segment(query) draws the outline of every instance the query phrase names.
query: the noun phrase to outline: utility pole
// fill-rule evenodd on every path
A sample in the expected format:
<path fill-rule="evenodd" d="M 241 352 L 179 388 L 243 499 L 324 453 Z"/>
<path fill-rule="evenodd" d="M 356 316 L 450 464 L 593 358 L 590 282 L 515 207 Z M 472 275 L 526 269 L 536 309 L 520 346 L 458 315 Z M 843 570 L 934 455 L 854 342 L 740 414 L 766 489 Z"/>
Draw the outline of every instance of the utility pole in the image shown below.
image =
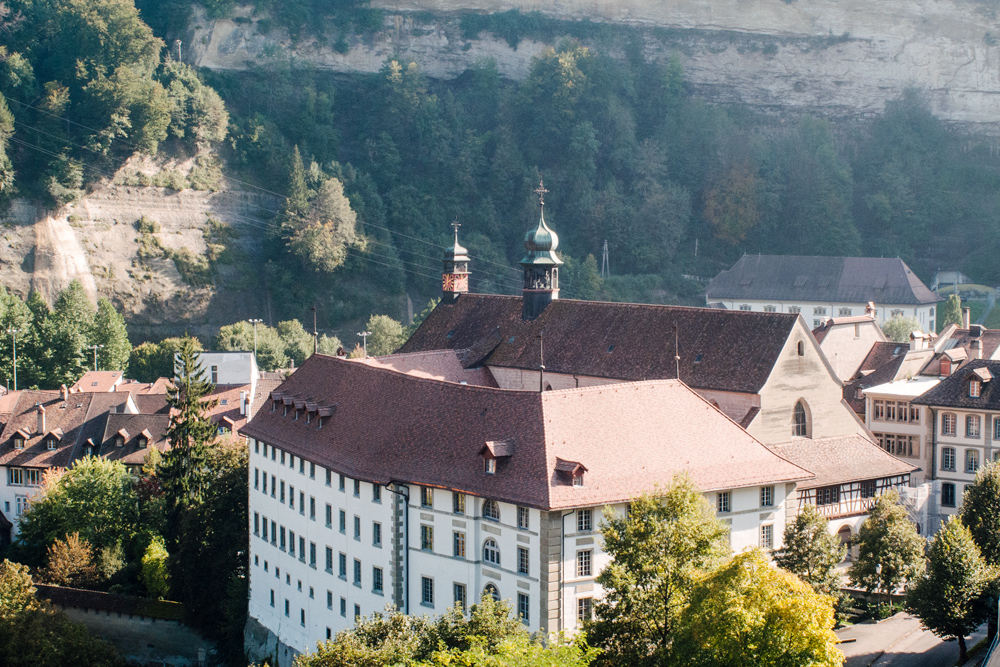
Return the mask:
<path fill-rule="evenodd" d="M 680 358 L 679 351 L 679 333 L 677 325 L 675 323 L 674 327 L 675 341 L 675 357 L 676 375 L 676 379 L 680 380 L 679 365 Z"/>
<path fill-rule="evenodd" d="M 95 344 L 87 347 L 87 349 L 91 349 L 93 351 L 94 359 L 94 369 L 95 373 L 98 369 L 97 358 L 97 353 L 98 349 L 103 349 L 104 346 Z"/>
<path fill-rule="evenodd" d="M 540 393 L 544 393 L 544 372 L 545 368 L 544 361 L 544 333 L 542 330 L 538 336 L 540 343 L 540 364 L 539 368 L 540 372 L 540 381 L 539 388 Z"/>
<path fill-rule="evenodd" d="M 257 325 L 263 322 L 261 319 L 250 319 L 249 322 L 253 325 L 254 335 L 254 360 L 256 363 L 257 347 Z"/>
<path fill-rule="evenodd" d="M 363 338 L 364 357 L 367 358 L 367 336 L 372 335 L 370 331 L 365 331 L 357 333 L 358 336 Z"/>
<path fill-rule="evenodd" d="M 608 243 L 606 239 L 604 241 L 602 253 L 602 259 L 601 276 L 602 280 L 609 276 L 610 276 L 609 257 Z"/>
<path fill-rule="evenodd" d="M 178 39 L 175 40 L 175 44 L 177 52 L 177 61 L 180 62 L 182 61 L 182 41 Z"/>
<path fill-rule="evenodd" d="M 311 309 L 313 314 L 314 324 L 313 336 L 314 340 L 314 354 L 318 353 L 318 341 L 317 318 L 317 310 L 314 305 Z"/>
<path fill-rule="evenodd" d="M 13 373 L 14 391 L 17 391 L 17 368 L 16 345 L 16 335 L 20 330 L 13 328 L 8 328 L 6 332 L 12 336 L 13 348 Z"/>

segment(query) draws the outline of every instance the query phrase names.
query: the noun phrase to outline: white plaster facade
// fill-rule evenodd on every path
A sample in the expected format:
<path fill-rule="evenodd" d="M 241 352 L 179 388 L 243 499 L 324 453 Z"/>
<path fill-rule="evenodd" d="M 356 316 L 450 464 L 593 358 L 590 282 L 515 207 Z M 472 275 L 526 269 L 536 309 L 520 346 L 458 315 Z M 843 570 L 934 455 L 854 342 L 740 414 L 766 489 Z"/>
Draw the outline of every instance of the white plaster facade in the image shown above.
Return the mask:
<path fill-rule="evenodd" d="M 763 312 L 794 313 L 801 314 L 805 321 L 815 328 L 832 318 L 865 315 L 867 303 L 786 301 L 778 300 L 726 300 L 712 299 L 711 303 L 722 303 L 727 309 Z M 894 316 L 915 317 L 919 322 L 923 331 L 928 332 L 936 331 L 936 304 L 925 304 L 917 306 L 910 304 L 876 304 L 874 315 L 880 326 Z"/>
<path fill-rule="evenodd" d="M 928 407 L 921 405 L 911 405 L 910 401 L 932 389 L 940 382 L 940 378 L 919 376 L 908 380 L 900 380 L 880 385 L 863 390 L 866 403 L 865 417 L 867 426 L 886 451 L 921 468 L 911 474 L 911 484 L 916 486 L 931 478 L 933 462 L 933 418 Z"/>
<path fill-rule="evenodd" d="M 564 511 L 547 511 L 498 502 L 499 520 L 483 518 L 483 506 L 489 499 L 397 482 L 390 488 L 347 477 L 250 437 L 250 617 L 276 636 L 278 657 L 284 665 L 294 654 L 313 650 L 316 643 L 354 625 L 356 615 L 369 615 L 391 604 L 412 615 L 440 615 L 455 604 L 458 589 L 468 603 L 476 602 L 489 584 L 523 616 L 526 627 L 533 632 L 576 631 L 579 617 L 603 593 L 594 579 L 609 561 L 598 530 L 604 507 L 582 507 Z M 735 552 L 757 545 L 780 547 L 790 499 L 795 496 L 795 483 L 706 491 L 705 498 L 719 510 L 717 516 L 730 527 L 730 544 Z M 495 541 L 500 563 L 490 562 L 485 548 L 488 540 Z M 456 534 L 461 534 L 465 555 L 456 555 Z M 376 567 L 381 571 L 381 591 L 374 586 Z M 462 497 L 463 510 L 457 511 L 456 496 Z M 624 505 L 614 505 L 610 511 L 624 512 Z M 424 600 L 428 580 L 432 597 Z M 375 543 L 376 530 L 381 534 L 380 544 Z"/>

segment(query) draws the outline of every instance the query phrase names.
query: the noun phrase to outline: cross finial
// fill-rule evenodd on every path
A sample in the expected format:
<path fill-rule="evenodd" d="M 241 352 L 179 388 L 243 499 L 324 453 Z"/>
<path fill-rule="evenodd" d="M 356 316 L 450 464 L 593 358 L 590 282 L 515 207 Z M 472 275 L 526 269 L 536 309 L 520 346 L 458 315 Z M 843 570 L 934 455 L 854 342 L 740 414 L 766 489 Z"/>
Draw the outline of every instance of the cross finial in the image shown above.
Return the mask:
<path fill-rule="evenodd" d="M 461 225 L 458 221 L 458 217 L 457 214 L 454 220 L 451 224 L 455 232 L 457 239 L 457 236 L 458 230 Z"/>
<path fill-rule="evenodd" d="M 540 201 L 540 205 L 544 208 L 544 195 L 550 191 L 544 188 L 544 184 L 542 179 L 540 179 L 540 184 L 539 188 L 534 190 L 535 193 L 539 195 Z"/>

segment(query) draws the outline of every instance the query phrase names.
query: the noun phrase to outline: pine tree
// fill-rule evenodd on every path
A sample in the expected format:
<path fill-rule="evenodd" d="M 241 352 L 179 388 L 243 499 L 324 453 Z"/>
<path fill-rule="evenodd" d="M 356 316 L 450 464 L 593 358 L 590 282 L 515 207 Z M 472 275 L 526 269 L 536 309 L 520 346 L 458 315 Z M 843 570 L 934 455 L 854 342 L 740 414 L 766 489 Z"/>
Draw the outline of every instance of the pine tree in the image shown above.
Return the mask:
<path fill-rule="evenodd" d="M 793 522 L 787 525 L 784 531 L 784 547 L 774 555 L 774 561 L 780 567 L 798 576 L 812 587 L 818 594 L 835 595 L 840 587 L 840 576 L 834 569 L 843 559 L 847 548 L 842 546 L 838 537 L 829 532 L 827 519 L 821 515 L 813 505 L 806 505 Z"/>
<path fill-rule="evenodd" d="M 289 175 L 288 196 L 285 211 L 287 215 L 305 215 L 309 208 L 309 192 L 306 180 L 306 172 L 297 144 L 294 148 L 291 169 Z"/>
<path fill-rule="evenodd" d="M 940 326 L 943 328 L 950 324 L 954 324 L 961 327 L 963 323 L 963 317 L 961 299 L 957 294 L 950 294 L 944 308 L 943 317 L 940 322 Z"/>
<path fill-rule="evenodd" d="M 944 640 L 958 639 L 959 647 L 959 664 L 964 664 L 968 658 L 965 637 L 973 632 L 987 616 L 990 607 L 983 603 L 983 594 L 993 577 L 992 569 L 985 563 L 969 531 L 958 518 L 953 518 L 937 533 L 932 542 L 926 572 L 912 584 L 907 596 L 907 607 L 920 618 L 923 625 Z"/>

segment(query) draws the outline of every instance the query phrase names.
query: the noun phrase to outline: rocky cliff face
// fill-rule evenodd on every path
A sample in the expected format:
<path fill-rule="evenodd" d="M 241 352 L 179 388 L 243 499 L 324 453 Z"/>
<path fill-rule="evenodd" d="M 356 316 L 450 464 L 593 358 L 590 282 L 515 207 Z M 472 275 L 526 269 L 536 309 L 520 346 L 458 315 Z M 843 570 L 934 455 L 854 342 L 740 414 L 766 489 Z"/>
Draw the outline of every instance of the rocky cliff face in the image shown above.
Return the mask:
<path fill-rule="evenodd" d="M 664 60 L 676 52 L 681 58 L 687 79 L 708 98 L 724 102 L 741 101 L 760 108 L 781 108 L 839 115 L 875 113 L 909 86 L 925 90 L 936 115 L 992 133 L 1000 130 L 1000 26 L 993 11 L 977 0 L 673 0 L 664 3 L 647 0 L 576 0 L 555 2 L 538 0 L 372 0 L 387 15 L 384 29 L 371 37 L 355 38 L 345 54 L 313 41 L 293 44 L 282 29 L 260 34 L 254 22 L 198 19 L 184 59 L 208 68 L 239 69 L 281 53 L 336 72 L 376 72 L 389 55 L 416 60 L 431 77 L 454 77 L 483 56 L 495 58 L 503 74 L 516 79 L 526 75 L 532 56 L 549 45 L 525 39 L 515 47 L 485 31 L 477 39 L 465 40 L 458 23 L 464 12 L 538 11 L 548 17 L 569 21 L 586 19 L 639 28 L 648 57 Z M 598 48 L 615 50 L 624 44 L 624 37 L 619 44 L 603 42 Z"/>

